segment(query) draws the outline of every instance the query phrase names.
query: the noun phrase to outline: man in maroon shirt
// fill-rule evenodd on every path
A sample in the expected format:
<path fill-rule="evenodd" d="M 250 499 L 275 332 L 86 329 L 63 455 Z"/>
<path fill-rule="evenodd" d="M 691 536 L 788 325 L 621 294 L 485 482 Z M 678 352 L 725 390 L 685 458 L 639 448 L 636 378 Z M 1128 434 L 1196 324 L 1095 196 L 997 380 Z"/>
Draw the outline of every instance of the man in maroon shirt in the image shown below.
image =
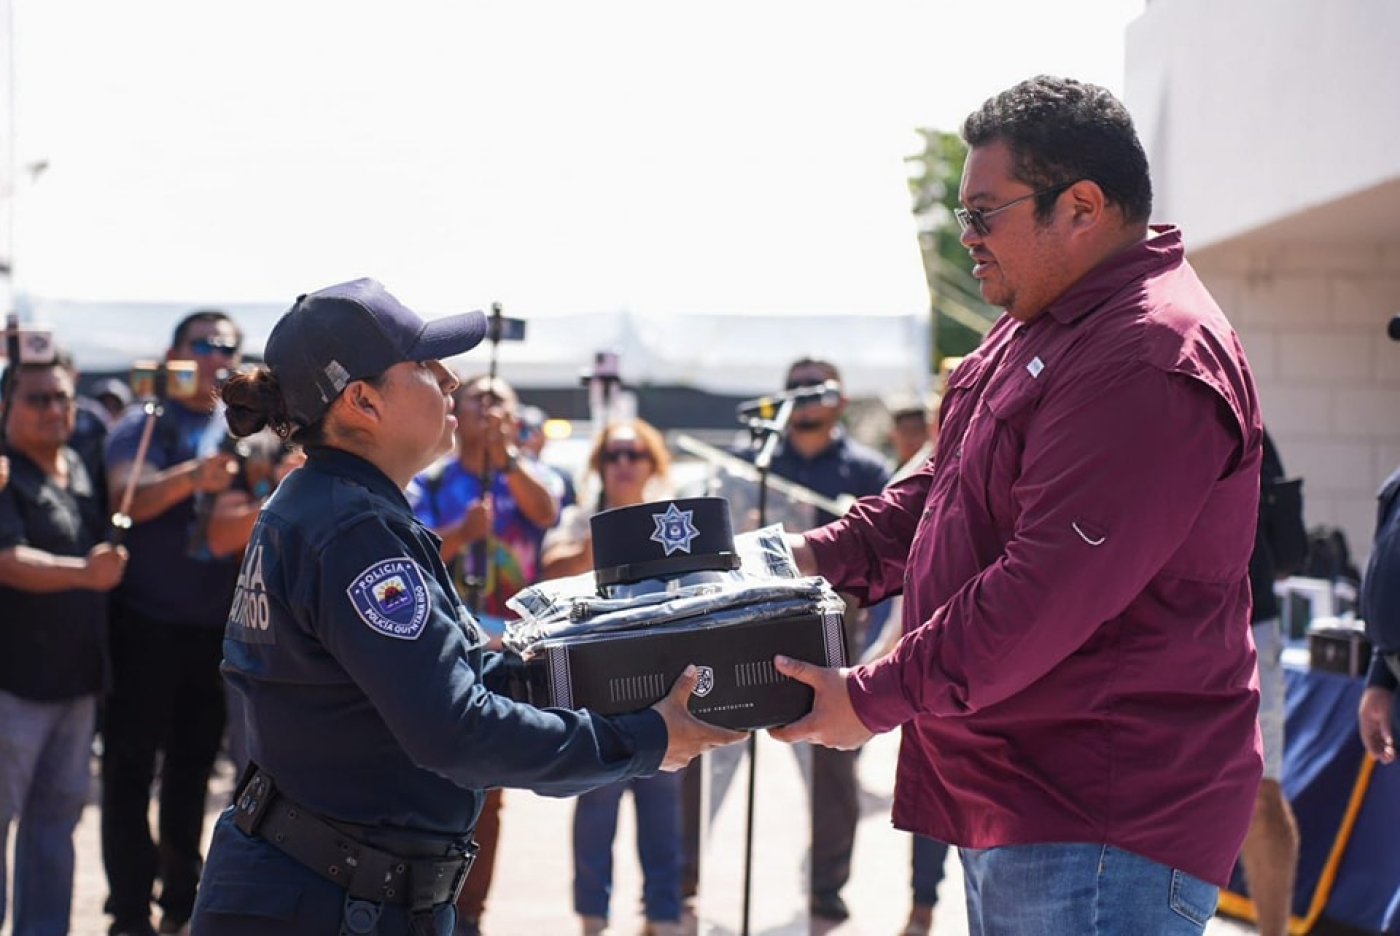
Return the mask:
<path fill-rule="evenodd" d="M 1145 155 L 1122 103 L 1102 88 L 1042 75 L 991 98 L 963 124 L 968 145 L 957 215 L 984 299 L 1006 310 L 979 348 L 950 377 L 943 401 L 939 448 L 932 463 L 829 525 L 791 539 L 800 564 L 867 602 L 904 593 L 904 636 L 891 654 L 869 665 L 835 671 L 779 657 L 778 669 L 816 689 L 813 712 L 773 736 L 848 749 L 877 733 L 903 727 L 893 817 L 895 826 L 961 846 L 972 934 L 1200 934 L 1229 875 L 1250 819 L 1261 767 L 1248 569 L 1256 519 L 1262 431 L 1253 381 L 1235 332 L 1187 263 L 1177 229 L 1149 226 L 1151 188 Z"/>

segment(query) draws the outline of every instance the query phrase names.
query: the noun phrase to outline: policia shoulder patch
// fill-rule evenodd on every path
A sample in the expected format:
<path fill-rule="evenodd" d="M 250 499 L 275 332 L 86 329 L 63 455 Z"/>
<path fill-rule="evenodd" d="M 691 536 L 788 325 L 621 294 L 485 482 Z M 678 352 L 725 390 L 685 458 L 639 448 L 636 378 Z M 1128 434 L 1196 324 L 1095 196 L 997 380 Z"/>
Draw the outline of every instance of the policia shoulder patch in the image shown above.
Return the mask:
<path fill-rule="evenodd" d="M 379 561 L 358 574 L 346 591 L 357 614 L 372 630 L 390 637 L 406 640 L 415 640 L 421 635 L 429 618 L 430 602 L 422 571 L 411 559 L 398 558 Z"/>

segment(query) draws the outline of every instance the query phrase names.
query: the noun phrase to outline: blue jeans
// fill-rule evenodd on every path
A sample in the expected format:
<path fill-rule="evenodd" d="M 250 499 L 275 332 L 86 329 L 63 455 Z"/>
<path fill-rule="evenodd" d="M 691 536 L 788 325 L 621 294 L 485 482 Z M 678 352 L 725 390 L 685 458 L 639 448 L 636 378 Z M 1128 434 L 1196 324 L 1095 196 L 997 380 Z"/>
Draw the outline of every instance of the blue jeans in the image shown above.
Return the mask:
<path fill-rule="evenodd" d="M 646 918 L 657 921 L 679 921 L 681 910 L 681 773 L 659 773 L 653 777 L 610 784 L 578 796 L 574 818 L 573 847 L 575 864 L 574 909 L 581 915 L 608 918 L 612 887 L 613 847 L 621 797 L 624 789 L 631 789 L 636 809 L 637 849 L 643 876 L 643 900 Z"/>
<path fill-rule="evenodd" d="M 1190 875 L 1117 848 L 1099 844 L 1051 843 L 979 849 L 960 848 L 964 872 L 970 936 L 1141 936 L 1200 936 L 1216 907 L 1219 888 Z"/>
<path fill-rule="evenodd" d="M 6 916 L 6 850 L 11 822 L 18 818 L 15 852 L 13 936 L 64 936 L 69 928 L 75 862 L 73 835 L 87 798 L 91 775 L 90 762 L 96 708 L 95 695 L 57 702 L 35 702 L 0 691 L 0 924 Z"/>

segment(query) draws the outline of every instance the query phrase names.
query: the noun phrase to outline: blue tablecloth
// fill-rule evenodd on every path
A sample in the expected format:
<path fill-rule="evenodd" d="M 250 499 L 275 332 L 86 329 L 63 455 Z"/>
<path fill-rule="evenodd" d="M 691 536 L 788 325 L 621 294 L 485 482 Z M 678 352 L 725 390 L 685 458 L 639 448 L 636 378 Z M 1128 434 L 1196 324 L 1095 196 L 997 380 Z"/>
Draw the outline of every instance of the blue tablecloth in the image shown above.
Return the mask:
<path fill-rule="evenodd" d="M 1356 713 L 1365 680 L 1340 674 L 1287 666 L 1286 739 L 1282 783 L 1298 822 L 1301 844 L 1292 914 L 1300 920 L 1319 917 L 1373 933 L 1400 934 L 1400 764 L 1368 771 L 1356 724 Z M 1349 835 L 1343 827 L 1354 795 L 1361 797 Z M 1248 893 L 1238 867 L 1229 891 L 1241 896 Z M 1222 905 L 1228 907 L 1228 895 L 1222 895 Z"/>

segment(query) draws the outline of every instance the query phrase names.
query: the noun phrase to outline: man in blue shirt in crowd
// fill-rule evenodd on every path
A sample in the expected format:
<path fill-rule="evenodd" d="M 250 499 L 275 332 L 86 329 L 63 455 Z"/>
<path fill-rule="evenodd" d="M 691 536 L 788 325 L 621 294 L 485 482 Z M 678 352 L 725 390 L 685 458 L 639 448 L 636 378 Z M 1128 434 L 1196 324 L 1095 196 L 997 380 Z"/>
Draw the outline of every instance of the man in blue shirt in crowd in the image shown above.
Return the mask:
<path fill-rule="evenodd" d="M 238 363 L 241 331 L 225 312 L 202 309 L 183 318 L 175 328 L 165 362 L 194 361 L 198 379 L 184 398 L 166 398 L 152 428 L 143 461 L 136 458 L 148 417 L 141 408 L 131 408 L 111 430 L 106 449 L 109 495 L 114 509 L 124 510 L 133 522 L 125 541 L 132 558 L 112 605 L 113 684 L 103 723 L 101 846 L 110 889 L 107 910 L 113 916 L 112 934 L 151 934 L 150 906 L 154 880 L 160 879 L 161 933 L 179 933 L 191 916 L 202 863 L 200 850 L 207 785 L 225 728 L 225 695 L 220 670 L 223 633 L 238 571 L 238 554 L 247 542 L 259 505 L 247 494 L 230 490 L 237 468 L 235 456 L 208 448 L 227 434 L 214 394 L 219 381 Z M 159 843 L 152 836 L 148 818 L 150 791 L 158 755 L 161 751 Z M 208 527 L 196 527 L 196 504 L 203 500 L 208 510 Z M 184 391 L 172 377 L 167 389 Z M 130 481 L 131 503 L 122 503 Z"/>

